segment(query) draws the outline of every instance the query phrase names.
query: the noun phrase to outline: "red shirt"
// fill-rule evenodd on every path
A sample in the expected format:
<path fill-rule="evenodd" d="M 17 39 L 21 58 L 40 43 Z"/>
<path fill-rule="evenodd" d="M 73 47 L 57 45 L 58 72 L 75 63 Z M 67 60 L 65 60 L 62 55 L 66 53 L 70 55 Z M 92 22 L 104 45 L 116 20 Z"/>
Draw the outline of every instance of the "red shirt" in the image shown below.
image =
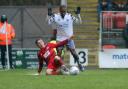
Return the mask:
<path fill-rule="evenodd" d="M 51 43 L 45 44 L 47 45 L 43 48 L 39 50 L 41 51 L 38 52 L 39 63 L 39 67 L 38 72 L 40 73 L 42 69 L 43 63 L 44 61 L 47 65 L 47 66 L 51 63 L 49 62 L 53 62 L 55 55 L 56 57 L 56 51 L 55 53 L 54 48 L 65 45 L 68 41 L 69 40 L 65 40 L 56 44 Z"/>

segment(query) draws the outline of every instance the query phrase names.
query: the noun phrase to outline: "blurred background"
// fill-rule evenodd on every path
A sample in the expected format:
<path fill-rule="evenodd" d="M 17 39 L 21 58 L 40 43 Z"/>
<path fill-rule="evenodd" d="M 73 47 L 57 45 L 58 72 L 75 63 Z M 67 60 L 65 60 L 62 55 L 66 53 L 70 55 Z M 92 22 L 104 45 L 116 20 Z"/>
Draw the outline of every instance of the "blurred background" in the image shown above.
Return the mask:
<path fill-rule="evenodd" d="M 74 11 L 78 5 L 82 8 L 81 11 L 81 15 L 83 23 L 79 25 L 75 25 L 74 27 L 74 31 L 75 37 L 74 39 L 76 44 L 76 48 L 84 48 L 88 49 L 88 65 L 93 66 L 98 66 L 98 52 L 103 48 L 112 48 L 110 47 L 117 48 L 126 48 L 127 42 L 127 41 L 122 35 L 125 30 L 127 26 L 127 16 L 128 4 L 128 0 L 0 0 L 0 15 L 5 14 L 7 15 L 9 23 L 12 23 L 15 28 L 16 33 L 16 37 L 13 41 L 13 48 L 27 49 L 30 48 L 36 48 L 35 43 L 34 45 L 35 39 L 36 39 L 40 37 L 44 39 L 45 41 L 49 41 L 52 34 L 52 28 L 47 25 L 46 18 L 48 5 L 51 5 L 53 9 L 53 12 L 57 12 L 58 8 L 61 4 L 66 4 L 68 9 L 68 12 L 72 13 L 74 15 Z M 69 57 L 69 53 L 68 53 L 66 55 L 65 53 L 67 60 Z"/>
<path fill-rule="evenodd" d="M 7 16 L 10 24 L 11 22 L 14 26 L 16 31 L 16 39 L 14 41 L 14 47 L 17 48 L 30 48 L 35 47 L 35 45 L 33 41 L 37 38 L 42 37 L 45 39 L 50 38 L 48 37 L 52 34 L 48 33 L 53 30 L 48 30 L 51 29 L 47 26 L 47 22 L 45 22 L 47 14 L 47 10 L 48 4 L 50 4 L 54 7 L 52 8 L 59 6 L 60 4 L 60 0 L 0 0 L 0 15 L 4 14 L 8 15 Z"/>

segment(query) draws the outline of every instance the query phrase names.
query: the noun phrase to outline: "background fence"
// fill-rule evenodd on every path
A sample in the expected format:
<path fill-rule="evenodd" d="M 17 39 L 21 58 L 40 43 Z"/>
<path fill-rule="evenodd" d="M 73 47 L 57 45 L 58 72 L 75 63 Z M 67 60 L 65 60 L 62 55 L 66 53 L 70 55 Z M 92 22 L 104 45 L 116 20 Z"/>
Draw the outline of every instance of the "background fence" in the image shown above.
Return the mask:
<path fill-rule="evenodd" d="M 100 24 L 101 24 L 100 28 L 101 26 L 100 30 L 101 28 L 100 32 L 101 36 L 100 34 L 101 43 L 101 47 L 107 47 L 107 44 L 109 48 L 111 44 L 111 47 L 116 46 L 113 48 L 117 47 L 115 48 L 126 48 L 125 39 L 122 37 L 124 37 L 123 34 L 125 30 L 127 30 L 126 25 L 127 21 L 126 18 L 128 15 L 126 11 L 104 11 L 101 13 L 101 17 L 100 20 L 101 18 Z"/>
<path fill-rule="evenodd" d="M 14 43 L 13 47 L 16 48 L 30 48 L 35 47 L 34 40 L 35 42 L 35 39 L 40 37 L 47 41 L 49 40 L 50 36 L 52 31 L 50 25 L 49 27 L 46 21 L 47 11 L 47 7 L 37 6 L 39 7 L 33 6 L 28 6 L 30 7 L 22 6 L 11 6 L 9 7 L 0 7 L 0 15 L 4 14 L 7 15 L 9 23 L 13 24 L 13 25 L 15 28 L 16 34 L 16 38 L 15 38 L 13 43 Z"/>

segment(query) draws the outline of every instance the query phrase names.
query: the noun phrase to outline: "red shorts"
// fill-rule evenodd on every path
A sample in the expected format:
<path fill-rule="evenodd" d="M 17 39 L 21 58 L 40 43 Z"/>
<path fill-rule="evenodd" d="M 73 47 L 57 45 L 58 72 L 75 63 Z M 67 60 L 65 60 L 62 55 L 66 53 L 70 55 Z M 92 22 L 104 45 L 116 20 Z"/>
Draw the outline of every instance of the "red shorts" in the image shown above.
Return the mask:
<path fill-rule="evenodd" d="M 60 66 L 61 65 L 57 65 L 54 60 L 53 58 L 52 60 L 50 60 L 48 64 L 47 69 L 53 69 L 55 72 Z"/>

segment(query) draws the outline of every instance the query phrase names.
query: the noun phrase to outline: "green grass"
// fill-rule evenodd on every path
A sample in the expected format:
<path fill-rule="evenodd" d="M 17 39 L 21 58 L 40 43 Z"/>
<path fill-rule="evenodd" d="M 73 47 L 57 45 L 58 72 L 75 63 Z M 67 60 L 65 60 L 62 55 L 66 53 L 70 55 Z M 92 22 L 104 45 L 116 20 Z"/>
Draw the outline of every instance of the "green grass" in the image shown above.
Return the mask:
<path fill-rule="evenodd" d="M 1 71 L 0 72 L 0 89 L 128 89 L 128 70 L 124 69 L 108 70 L 97 70 L 99 69 L 93 70 L 86 70 L 85 72 L 81 72 L 79 75 L 75 76 L 66 76 L 62 75 L 56 76 L 44 76 L 46 75 L 40 76 L 25 75 L 27 74 L 36 72 L 36 70 L 29 70 L 15 69 L 17 70 Z"/>

